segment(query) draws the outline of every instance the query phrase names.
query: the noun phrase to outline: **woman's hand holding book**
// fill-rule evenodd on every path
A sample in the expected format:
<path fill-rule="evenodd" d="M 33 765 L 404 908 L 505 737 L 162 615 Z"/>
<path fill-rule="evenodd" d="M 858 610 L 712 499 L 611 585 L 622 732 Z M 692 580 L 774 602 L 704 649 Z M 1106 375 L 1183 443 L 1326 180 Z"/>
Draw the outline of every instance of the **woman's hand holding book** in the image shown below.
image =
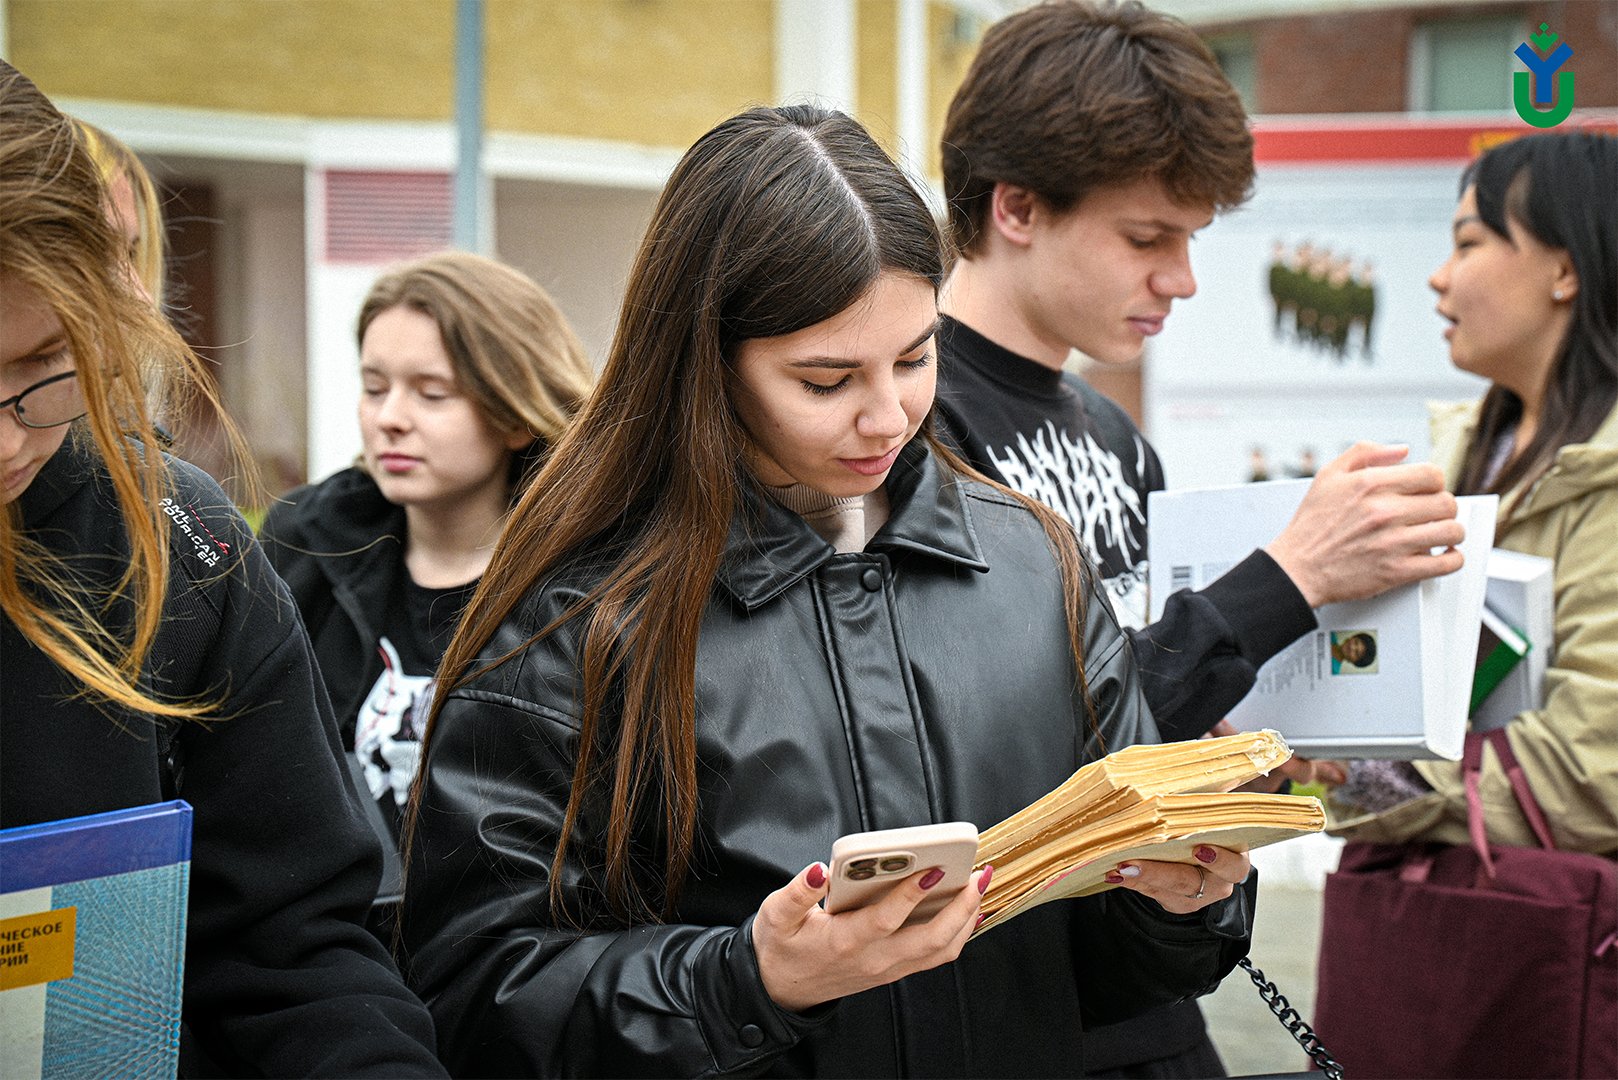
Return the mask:
<path fill-rule="evenodd" d="M 1251 871 L 1251 861 L 1247 854 L 1206 844 L 1193 848 L 1194 864 L 1138 860 L 1123 863 L 1104 877 L 1105 882 L 1136 892 L 1153 900 L 1172 914 L 1188 914 L 1228 898 Z"/>

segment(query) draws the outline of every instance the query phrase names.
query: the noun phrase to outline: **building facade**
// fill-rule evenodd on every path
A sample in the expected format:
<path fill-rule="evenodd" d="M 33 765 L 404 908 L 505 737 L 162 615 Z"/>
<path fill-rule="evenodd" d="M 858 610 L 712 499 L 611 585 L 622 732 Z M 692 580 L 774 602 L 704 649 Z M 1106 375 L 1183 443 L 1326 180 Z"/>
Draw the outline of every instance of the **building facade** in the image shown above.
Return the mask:
<path fill-rule="evenodd" d="M 360 301 L 382 265 L 450 245 L 450 176 L 454 166 L 455 0 L 119 0 L 0 0 L 0 50 L 65 109 L 125 139 L 167 190 L 175 319 L 215 363 L 221 391 L 273 490 L 326 474 L 350 461 L 358 447 L 355 413 L 359 385 L 353 327 Z M 523 269 L 552 292 L 591 352 L 600 359 L 610 342 L 622 285 L 659 188 L 685 148 L 716 122 L 754 104 L 813 98 L 849 110 L 918 173 L 934 172 L 942 113 L 994 6 L 907 0 L 489 0 L 484 4 L 485 232 L 482 249 Z M 186 448 L 206 464 L 213 449 L 205 430 Z"/>
<path fill-rule="evenodd" d="M 214 362 L 220 387 L 273 491 L 332 472 L 357 452 L 358 359 L 352 330 L 359 302 L 382 265 L 451 244 L 456 0 L 0 0 L 0 51 L 65 108 L 127 140 L 166 188 L 175 319 Z M 714 123 L 750 105 L 811 97 L 849 110 L 914 171 L 936 184 L 938 136 L 947 105 L 985 27 L 1020 0 L 484 0 L 485 250 L 521 268 L 551 291 L 595 357 L 606 353 L 629 264 L 662 183 L 683 150 Z M 1618 107 L 1618 0 L 1532 0 L 1413 4 L 1371 0 L 1161 0 L 1155 5 L 1188 20 L 1205 36 L 1264 128 L 1272 116 L 1294 114 L 1461 114 L 1510 122 L 1511 49 L 1545 21 L 1574 46 L 1580 110 Z M 1142 418 L 1140 366 L 1085 373 Z M 205 428 L 186 449 L 207 464 L 212 451 Z"/>

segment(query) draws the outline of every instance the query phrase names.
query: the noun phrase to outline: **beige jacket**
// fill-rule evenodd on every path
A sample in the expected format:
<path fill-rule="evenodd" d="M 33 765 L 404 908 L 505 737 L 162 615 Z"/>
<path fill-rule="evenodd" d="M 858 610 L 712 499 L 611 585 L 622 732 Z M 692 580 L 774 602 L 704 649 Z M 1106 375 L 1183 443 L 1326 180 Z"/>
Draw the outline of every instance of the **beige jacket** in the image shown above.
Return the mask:
<path fill-rule="evenodd" d="M 1509 739 L 1548 818 L 1559 848 L 1600 853 L 1618 852 L 1618 413 L 1615 409 L 1587 443 L 1565 446 L 1518 507 L 1519 488 L 1502 497 L 1495 546 L 1554 559 L 1555 649 L 1545 676 L 1545 707 L 1518 715 L 1508 728 Z M 1467 843 L 1466 806 L 1459 762 L 1417 762 L 1416 767 L 1435 792 L 1380 815 L 1336 822 L 1333 831 L 1354 839 L 1396 841 L 1415 839 Z M 1486 751 L 1481 789 L 1491 840 L 1505 845 L 1532 846 L 1536 844 L 1491 749 Z M 1478 418 L 1479 403 L 1434 405 L 1432 419 L 1434 460 L 1445 467 L 1451 488 Z"/>

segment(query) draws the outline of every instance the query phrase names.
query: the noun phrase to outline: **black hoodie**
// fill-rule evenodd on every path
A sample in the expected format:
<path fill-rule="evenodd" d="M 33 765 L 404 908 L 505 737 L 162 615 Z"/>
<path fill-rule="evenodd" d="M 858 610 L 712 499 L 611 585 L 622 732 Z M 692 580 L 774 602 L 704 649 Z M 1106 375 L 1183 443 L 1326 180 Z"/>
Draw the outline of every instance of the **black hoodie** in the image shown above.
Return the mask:
<path fill-rule="evenodd" d="M 397 836 L 402 807 L 399 799 L 412 779 L 430 681 L 475 582 L 455 589 L 427 590 L 412 583 L 405 565 L 405 509 L 386 500 L 370 475 L 352 467 L 287 494 L 269 514 L 261 531 L 266 554 L 289 587 L 307 626 L 338 719 L 345 749 L 363 745 L 361 766 L 380 809 Z"/>
<path fill-rule="evenodd" d="M 174 699 L 219 701 L 213 721 L 163 724 L 78 697 L 81 687 L 0 615 L 0 828 L 17 826 L 183 798 L 195 809 L 184 983 L 181 1069 L 244 1075 L 441 1076 L 429 1015 L 401 981 L 386 951 L 362 926 L 382 868 L 378 844 L 345 777 L 336 727 L 301 622 L 246 525 L 219 487 L 193 466 L 171 459 L 174 488 L 163 508 L 170 518 L 170 583 L 161 629 L 145 668 L 144 685 Z M 108 594 L 130 560 L 110 479 L 99 459 L 69 438 L 18 500 L 24 532 Z M 108 622 L 126 627 L 132 611 L 127 604 L 112 607 Z"/>

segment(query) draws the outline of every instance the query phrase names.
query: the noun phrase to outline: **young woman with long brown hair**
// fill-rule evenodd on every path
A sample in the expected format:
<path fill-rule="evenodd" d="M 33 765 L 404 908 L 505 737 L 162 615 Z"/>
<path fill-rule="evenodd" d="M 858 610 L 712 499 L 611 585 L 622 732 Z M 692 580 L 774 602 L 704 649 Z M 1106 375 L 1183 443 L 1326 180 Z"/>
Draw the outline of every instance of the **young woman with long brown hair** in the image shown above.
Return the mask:
<path fill-rule="evenodd" d="M 596 392 L 517 506 L 443 664 L 414 804 L 402 931 L 416 984 L 436 1016 L 445 1062 L 464 1074 L 703 1075 L 1049 1074 L 1082 1068 L 1082 1023 L 1207 989 L 1242 955 L 1247 931 L 1244 855 L 1207 848 L 1202 866 L 1146 863 L 1119 868 L 1115 892 L 1033 911 L 968 947 L 988 869 L 926 923 L 900 928 L 940 875 L 918 871 L 871 908 L 828 915 L 823 857 L 839 834 L 963 818 L 987 827 L 1053 787 L 1102 747 L 1156 739 L 1126 643 L 1065 527 L 1050 512 L 973 476 L 928 433 L 942 241 L 924 201 L 860 125 L 835 111 L 757 108 L 715 127 L 688 152 L 665 188 L 631 274 L 617 335 Z"/>
<path fill-rule="evenodd" d="M 559 309 L 540 286 L 513 268 L 471 253 L 442 252 L 390 268 L 376 281 L 360 308 L 357 330 L 362 390 L 358 411 L 363 448 L 359 464 L 289 494 L 272 509 L 261 531 L 270 560 L 289 585 L 311 636 L 344 738 L 393 832 L 417 767 L 418 707 L 463 609 L 485 568 L 511 505 L 584 401 L 593 380 L 590 361 Z"/>
<path fill-rule="evenodd" d="M 380 854 L 343 773 L 336 732 L 303 631 L 286 593 L 223 492 L 200 471 L 165 454 L 152 416 L 186 388 L 207 393 L 198 363 L 137 284 L 126 240 L 111 219 L 109 194 L 75 128 L 24 75 L 0 60 L 0 657 L 0 827 L 8 828 L 183 798 L 194 811 L 180 1055 L 181 1075 L 440 1075 L 429 1017 L 360 921 L 376 888 Z M 139 1027 L 141 1016 L 111 1016 L 109 1021 Z"/>

